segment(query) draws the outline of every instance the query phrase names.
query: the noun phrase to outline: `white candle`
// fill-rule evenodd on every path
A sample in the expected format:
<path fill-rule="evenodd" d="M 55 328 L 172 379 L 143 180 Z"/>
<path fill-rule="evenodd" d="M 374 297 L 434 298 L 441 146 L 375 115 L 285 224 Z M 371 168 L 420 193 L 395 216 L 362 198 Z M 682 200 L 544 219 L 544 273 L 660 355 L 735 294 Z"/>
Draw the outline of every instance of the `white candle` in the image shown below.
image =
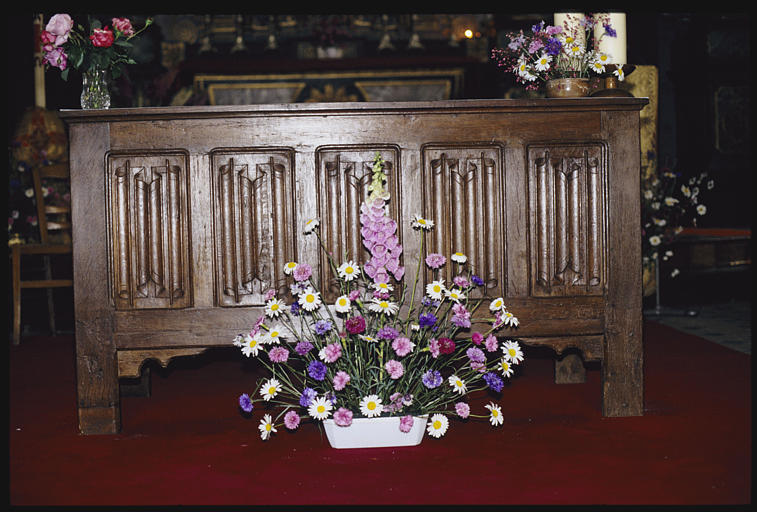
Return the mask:
<path fill-rule="evenodd" d="M 610 56 L 609 62 L 615 64 L 627 64 L 627 59 L 626 48 L 627 44 L 626 37 L 626 17 L 625 13 L 599 13 L 595 15 L 594 41 L 600 41 L 597 50 Z M 605 33 L 604 23 L 609 23 L 611 29 L 615 31 L 617 37 L 611 37 Z"/>
<path fill-rule="evenodd" d="M 581 25 L 581 21 L 585 17 L 584 13 L 576 12 L 572 12 L 570 13 L 554 13 L 554 17 L 553 26 L 559 26 L 563 28 L 564 32 L 574 38 L 577 44 L 579 44 L 584 47 L 586 46 L 585 33 L 585 27 Z"/>

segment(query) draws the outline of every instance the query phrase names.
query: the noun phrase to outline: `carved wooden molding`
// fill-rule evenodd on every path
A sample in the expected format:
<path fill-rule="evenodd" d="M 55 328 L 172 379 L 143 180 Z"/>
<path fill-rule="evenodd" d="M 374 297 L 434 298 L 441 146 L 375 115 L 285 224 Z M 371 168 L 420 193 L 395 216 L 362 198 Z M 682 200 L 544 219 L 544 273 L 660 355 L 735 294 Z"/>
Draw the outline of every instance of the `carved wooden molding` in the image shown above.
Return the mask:
<path fill-rule="evenodd" d="M 180 357 L 197 355 L 206 351 L 210 347 L 193 347 L 191 348 L 165 349 L 135 350 L 117 351 L 118 375 L 119 378 L 133 378 L 140 377 L 142 365 L 149 360 L 155 360 L 165 369 L 174 357 Z"/>
<path fill-rule="evenodd" d="M 463 252 L 467 257 L 467 263 L 485 283 L 488 294 L 494 296 L 506 294 L 505 240 L 506 224 L 504 212 L 504 146 L 494 143 L 469 144 L 436 143 L 423 145 L 422 150 L 423 215 L 433 220 L 436 226 L 428 234 L 427 253 L 439 253 L 449 258 L 454 252 Z M 453 266 L 451 261 L 440 270 L 439 276 L 449 283 L 454 276 L 452 272 Z M 426 268 L 426 282 L 433 279 L 430 269 Z"/>
<path fill-rule="evenodd" d="M 188 185 L 188 157 L 185 151 L 178 151 L 112 153 L 107 156 L 107 187 L 110 204 L 109 232 L 111 255 L 111 286 L 116 309 L 181 308 L 193 305 L 190 283 Z"/>
<path fill-rule="evenodd" d="M 530 240 L 531 266 L 531 294 L 539 296 L 602 295 L 605 283 L 605 220 L 602 214 L 607 180 L 605 152 L 602 144 L 587 143 L 565 144 L 531 145 L 528 150 Z"/>
<path fill-rule="evenodd" d="M 216 265 L 216 299 L 219 306 L 263 306 L 263 294 L 272 287 L 282 294 L 286 289 L 286 280 L 283 271 L 285 263 L 296 259 L 295 241 L 294 186 L 294 150 L 287 148 L 246 148 L 242 149 L 219 149 L 211 152 L 212 179 Z"/>

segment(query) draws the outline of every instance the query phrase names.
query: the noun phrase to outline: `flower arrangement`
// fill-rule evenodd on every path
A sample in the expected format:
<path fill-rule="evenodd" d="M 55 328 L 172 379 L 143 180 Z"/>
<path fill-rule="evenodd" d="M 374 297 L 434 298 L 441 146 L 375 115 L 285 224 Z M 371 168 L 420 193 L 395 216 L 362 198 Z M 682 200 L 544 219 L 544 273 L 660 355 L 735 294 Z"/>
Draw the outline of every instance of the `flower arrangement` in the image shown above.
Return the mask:
<path fill-rule="evenodd" d="M 331 418 L 339 427 L 348 427 L 356 417 L 400 416 L 399 429 L 408 433 L 419 416 L 428 416 L 426 431 L 438 439 L 447 431 L 451 414 L 460 418 L 488 418 L 493 426 L 503 424 L 502 408 L 491 401 L 480 414 L 473 411 L 464 396 L 485 389 L 499 393 L 524 356 L 517 340 L 498 340 L 494 332 L 506 326 L 514 329 L 519 323 L 500 296 L 489 302 L 491 317 L 483 320 L 486 329 L 477 330 L 472 316 L 486 297 L 483 279 L 474 274 L 464 254 L 458 252 L 447 257 L 437 253 L 426 254 L 425 261 L 435 279 L 422 290 L 418 288 L 425 233 L 434 227 L 433 221 L 416 215 L 411 224 L 421 237 L 418 266 L 412 286 L 403 284 L 404 268 L 400 263 L 402 248 L 396 235 L 397 223 L 387 215 L 386 203 L 390 198 L 384 186 L 386 175 L 380 154 L 374 158 L 369 196 L 361 205 L 360 219 L 362 242 L 371 255 L 362 267 L 346 256 L 342 262 L 332 259 L 320 238 L 318 219 L 308 220 L 303 232 L 317 236 L 340 289 L 334 304 L 326 304 L 312 277 L 312 268 L 305 262 L 289 262 L 284 270 L 293 280 L 290 286 L 293 299 L 289 305 L 272 290 L 266 294 L 265 312 L 248 332 L 237 335 L 233 342 L 246 357 L 255 356 L 270 375 L 259 379 L 251 393 L 241 393 L 238 406 L 246 413 L 252 413 L 255 403 L 263 403 L 266 411 L 259 423 L 260 437 L 266 441 L 281 425 L 293 431 L 304 420 L 321 421 Z M 449 284 L 439 277 L 440 268 L 448 264 L 454 267 L 455 276 Z M 481 299 L 470 299 L 477 288 Z"/>
<path fill-rule="evenodd" d="M 530 33 L 520 32 L 506 34 L 506 48 L 492 48 L 491 58 L 496 61 L 498 66 L 508 72 L 514 73 L 517 82 L 524 84 L 528 90 L 538 89 L 539 81 L 546 81 L 559 78 L 588 78 L 593 73 L 598 75 L 604 73 L 611 56 L 605 53 L 597 51 L 601 37 L 617 37 L 606 16 L 599 15 L 593 16 L 589 15 L 573 21 L 585 32 L 585 37 L 581 38 L 568 30 L 568 20 L 561 26 L 548 26 L 544 21 L 532 26 Z M 594 27 L 600 24 L 605 28 L 598 39 L 594 38 Z M 622 65 L 613 72 L 620 81 L 624 79 Z M 593 40 L 593 50 L 587 43 Z"/>
<path fill-rule="evenodd" d="M 684 228 L 684 225 L 696 226 L 697 218 L 707 213 L 707 206 L 699 201 L 703 187 L 711 191 L 714 187 L 714 180 L 708 178 L 708 174 L 704 172 L 690 178 L 686 182 L 679 185 L 680 172 L 676 172 L 665 166 L 658 174 L 653 174 L 642 182 L 642 201 L 641 205 L 642 217 L 642 265 L 650 269 L 658 261 L 660 249 L 666 248 L 661 259 L 667 260 L 674 255 L 669 245 Z M 675 267 L 671 272 L 671 277 L 675 277 L 681 272 Z"/>
<path fill-rule="evenodd" d="M 86 31 L 81 25 L 74 26 L 74 21 L 69 14 L 54 14 L 40 35 L 43 52 L 43 60 L 46 65 L 60 69 L 62 78 L 66 81 L 71 68 L 86 72 L 92 69 L 109 70 L 112 78 L 117 79 L 121 74 L 122 65 L 136 63 L 129 55 L 134 39 L 153 22 L 149 17 L 141 29 L 135 30 L 129 18 L 112 18 L 111 25 L 103 27 L 98 19 L 89 19 L 90 30 Z"/>

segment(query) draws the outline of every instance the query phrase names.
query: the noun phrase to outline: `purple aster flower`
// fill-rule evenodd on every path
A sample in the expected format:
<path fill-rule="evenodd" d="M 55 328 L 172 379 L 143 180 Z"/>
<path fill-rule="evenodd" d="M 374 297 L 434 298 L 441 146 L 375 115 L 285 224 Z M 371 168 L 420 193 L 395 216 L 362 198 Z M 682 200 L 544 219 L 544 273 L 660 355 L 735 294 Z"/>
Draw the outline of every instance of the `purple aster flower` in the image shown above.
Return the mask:
<path fill-rule="evenodd" d="M 305 387 L 299 401 L 300 405 L 303 407 L 308 407 L 311 403 L 313 399 L 317 396 L 317 393 L 313 388 Z"/>
<path fill-rule="evenodd" d="M 295 346 L 295 350 L 299 355 L 303 356 L 306 355 L 309 351 L 313 349 L 313 344 L 306 340 L 302 341 L 301 341 Z"/>
<path fill-rule="evenodd" d="M 308 374 L 314 379 L 320 381 L 324 380 L 326 375 L 327 369 L 326 365 L 320 361 L 314 360 L 308 366 Z"/>
<path fill-rule="evenodd" d="M 609 36 L 610 37 L 617 37 L 617 32 L 613 29 L 609 23 L 603 23 L 603 26 L 605 30 L 605 34 Z"/>
<path fill-rule="evenodd" d="M 398 337 L 400 333 L 394 328 L 390 326 L 384 326 L 377 332 L 377 336 L 382 339 L 389 340 L 393 340 Z"/>
<path fill-rule="evenodd" d="M 440 372 L 436 370 L 429 370 L 422 375 L 422 382 L 427 388 L 432 389 L 438 387 L 442 382 L 442 377 Z"/>
<path fill-rule="evenodd" d="M 546 43 L 545 48 L 547 53 L 552 56 L 556 56 L 560 53 L 562 46 L 561 42 L 556 38 L 549 38 Z"/>
<path fill-rule="evenodd" d="M 332 323 L 328 320 L 318 320 L 314 326 L 315 332 L 320 335 L 324 335 L 332 329 Z"/>
<path fill-rule="evenodd" d="M 504 384 L 503 380 L 499 376 L 492 372 L 489 372 L 483 375 L 484 380 L 490 388 L 497 392 L 501 391 Z"/>
<path fill-rule="evenodd" d="M 290 309 L 290 313 L 294 316 L 299 316 L 300 307 L 299 302 L 295 301 L 291 304 Z"/>
<path fill-rule="evenodd" d="M 476 275 L 472 275 L 471 278 L 472 283 L 477 286 L 482 286 L 484 285 L 484 281 L 478 276 Z"/>
<path fill-rule="evenodd" d="M 419 317 L 419 324 L 421 328 L 433 326 L 436 323 L 437 319 L 435 315 L 431 313 L 422 313 Z"/>
<path fill-rule="evenodd" d="M 241 394 L 239 398 L 239 405 L 244 412 L 249 413 L 253 410 L 253 403 L 248 394 Z"/>

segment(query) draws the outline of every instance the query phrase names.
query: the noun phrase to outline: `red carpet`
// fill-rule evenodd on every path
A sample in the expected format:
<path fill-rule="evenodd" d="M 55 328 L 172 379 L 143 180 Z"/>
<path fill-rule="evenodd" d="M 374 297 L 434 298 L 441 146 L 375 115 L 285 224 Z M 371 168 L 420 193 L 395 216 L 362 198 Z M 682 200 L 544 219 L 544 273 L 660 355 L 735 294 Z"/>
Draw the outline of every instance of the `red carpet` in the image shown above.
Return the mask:
<path fill-rule="evenodd" d="M 10 416 L 9 421 L 10 505 L 98 505 L 411 504 L 645 504 L 718 505 L 751 503 L 751 357 L 655 323 L 645 324 L 645 358 L 646 416 L 630 418 L 602 418 L 600 410 L 600 375 L 597 366 L 588 370 L 586 384 L 554 385 L 553 364 L 543 351 L 526 350 L 527 359 L 501 399 L 507 422 L 495 430 L 487 424 L 451 422 L 449 433 L 438 440 L 426 436 L 419 447 L 399 449 L 333 450 L 312 424 L 303 425 L 294 435 L 281 428 L 272 441 L 261 442 L 257 429 L 260 411 L 251 421 L 241 417 L 236 408 L 237 396 L 253 384 L 253 369 L 235 349 L 173 363 L 167 372 L 154 370 L 151 398 L 125 397 L 122 403 L 123 433 L 112 436 L 79 436 L 76 427 L 73 338 L 30 338 L 9 349 Z"/>

